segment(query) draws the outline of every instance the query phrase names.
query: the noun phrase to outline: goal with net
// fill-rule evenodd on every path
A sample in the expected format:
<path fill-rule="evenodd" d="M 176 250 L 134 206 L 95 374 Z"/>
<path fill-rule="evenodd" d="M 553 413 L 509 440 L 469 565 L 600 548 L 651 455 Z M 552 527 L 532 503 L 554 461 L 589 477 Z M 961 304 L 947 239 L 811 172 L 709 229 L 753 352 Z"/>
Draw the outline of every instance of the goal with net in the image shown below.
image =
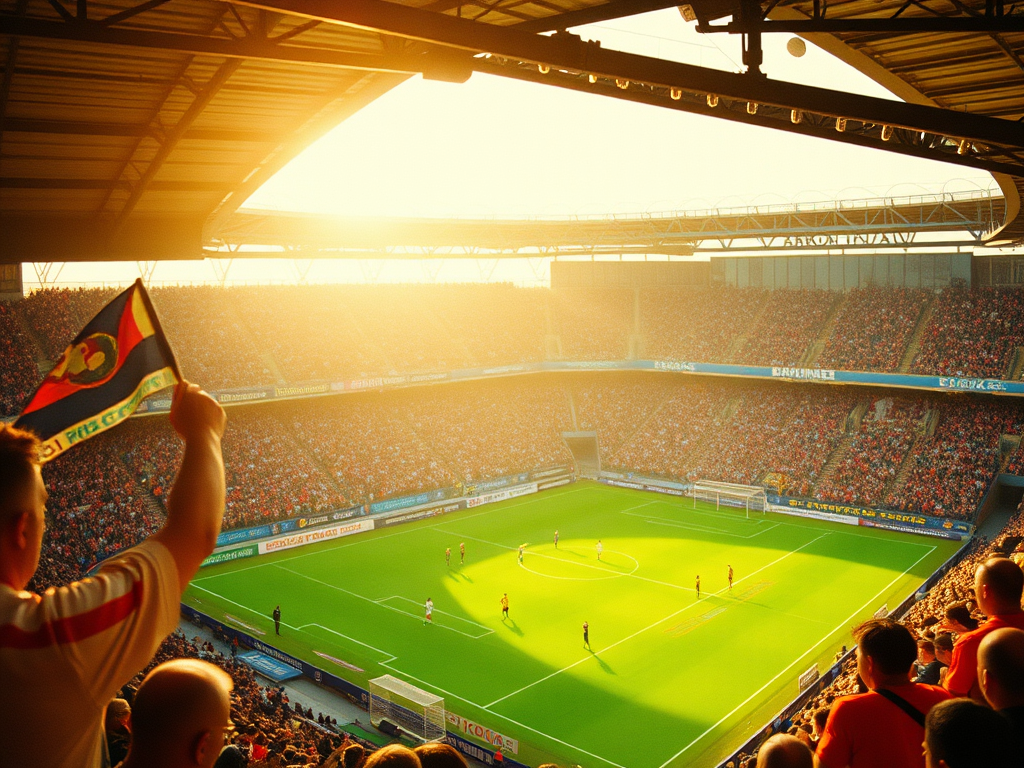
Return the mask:
<path fill-rule="evenodd" d="M 751 486 L 713 481 L 700 480 L 693 483 L 690 492 L 694 500 L 695 507 L 698 500 L 714 503 L 717 510 L 723 505 L 745 509 L 747 518 L 752 510 L 764 513 L 768 508 L 767 496 L 763 488 L 759 486 Z"/>
<path fill-rule="evenodd" d="M 385 732 L 389 731 L 388 725 L 381 729 L 381 723 L 385 721 L 407 735 L 421 742 L 443 741 L 446 735 L 444 699 L 407 683 L 390 675 L 385 675 L 369 681 L 370 705 L 369 710 L 371 723 Z"/>

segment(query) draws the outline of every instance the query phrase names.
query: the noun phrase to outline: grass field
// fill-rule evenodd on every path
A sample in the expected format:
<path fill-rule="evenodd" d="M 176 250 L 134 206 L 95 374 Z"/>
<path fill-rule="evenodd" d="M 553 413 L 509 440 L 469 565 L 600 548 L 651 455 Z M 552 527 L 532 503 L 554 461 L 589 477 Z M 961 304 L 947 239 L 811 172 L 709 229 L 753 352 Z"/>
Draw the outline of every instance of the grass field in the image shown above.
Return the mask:
<path fill-rule="evenodd" d="M 521 742 L 518 759 L 532 766 L 546 760 L 595 767 L 664 768 L 671 766 L 713 766 L 797 693 L 797 676 L 817 661 L 823 671 L 856 622 L 908 595 L 960 545 L 956 542 L 783 516 L 693 506 L 691 500 L 582 482 L 540 494 L 304 548 L 204 569 L 188 591 L 186 600 L 218 619 L 230 614 L 266 630 L 272 643 L 358 684 L 389 673 L 446 697 L 446 708 Z M 278 602 L 282 607 L 282 636 L 275 639 L 269 615 Z M 435 602 L 433 626 L 423 622 L 423 604 L 428 596 Z M 592 652 L 582 647 L 582 622 L 589 621 Z M 510 596 L 510 616 L 503 621 L 499 601 L 504 591 Z M 324 659 L 318 651 L 364 671 L 358 672 Z M 733 589 L 728 591 L 727 564 L 736 571 Z M 527 544 L 524 564 L 517 564 L 518 545 Z M 459 542 L 466 544 L 466 564 L 459 565 Z M 697 573 L 702 580 L 701 598 L 693 592 Z M 445 566 L 444 548 L 452 547 L 452 565 Z M 602 561 L 595 555 L 598 538 L 604 542 Z M 555 528 L 561 532 L 558 550 L 552 540 Z"/>

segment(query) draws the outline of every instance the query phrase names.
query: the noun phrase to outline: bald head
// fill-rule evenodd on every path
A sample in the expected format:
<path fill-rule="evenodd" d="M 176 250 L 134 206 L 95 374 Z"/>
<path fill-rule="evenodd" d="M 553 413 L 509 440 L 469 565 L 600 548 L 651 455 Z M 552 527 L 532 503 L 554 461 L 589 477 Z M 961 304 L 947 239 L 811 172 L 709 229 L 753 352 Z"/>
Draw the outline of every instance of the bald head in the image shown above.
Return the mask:
<path fill-rule="evenodd" d="M 996 557 L 989 559 L 979 566 L 976 572 L 975 589 L 979 607 L 987 616 L 1002 615 L 1021 612 L 1021 601 L 1024 590 L 1024 571 L 1012 561 L 1004 557 Z"/>
<path fill-rule="evenodd" d="M 768 739 L 760 748 L 756 765 L 757 768 L 813 768 L 813 755 L 811 751 L 805 744 L 795 737 L 788 734 L 776 734 Z"/>
<path fill-rule="evenodd" d="M 233 686 L 230 676 L 214 665 L 195 659 L 177 659 L 158 666 L 147 675 L 137 693 L 131 715 L 133 740 L 124 768 L 151 766 L 155 768 L 207 768 L 213 765 L 223 746 L 225 733 L 230 726 L 230 692 Z"/>
<path fill-rule="evenodd" d="M 1024 706 L 1024 630 L 1012 628 L 1002 628 L 987 634 L 980 643 L 978 653 L 978 680 L 986 699 L 994 709 L 999 710 Z"/>

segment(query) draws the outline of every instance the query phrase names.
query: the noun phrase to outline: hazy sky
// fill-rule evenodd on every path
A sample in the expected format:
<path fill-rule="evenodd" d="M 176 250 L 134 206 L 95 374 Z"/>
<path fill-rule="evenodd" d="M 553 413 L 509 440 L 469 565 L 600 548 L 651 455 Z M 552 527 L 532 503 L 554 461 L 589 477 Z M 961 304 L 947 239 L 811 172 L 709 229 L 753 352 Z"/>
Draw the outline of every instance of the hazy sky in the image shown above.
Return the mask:
<path fill-rule="evenodd" d="M 559 215 L 653 211 L 910 194 L 992 186 L 991 176 L 982 172 L 551 87 L 476 74 L 465 84 L 438 83 L 413 78 L 354 115 L 307 149 L 252 196 L 246 206 L 355 215 L 428 216 Z M 600 39 L 603 46 L 739 72 L 740 39 L 729 35 L 700 35 L 673 9 L 576 30 L 587 39 Z M 801 59 L 787 54 L 785 35 L 766 37 L 764 70 L 769 77 L 890 98 L 880 86 L 810 44 Z M 135 279 L 135 265 L 66 265 L 60 282 Z M 158 266 L 153 281 L 207 281 L 216 278 L 210 264 L 165 262 Z M 279 262 L 237 263 L 231 269 L 231 279 L 296 279 L 292 266 Z M 361 279 L 358 266 L 317 262 L 309 274 L 310 280 Z M 477 279 L 478 272 L 465 273 L 451 265 L 444 269 L 439 279 Z M 405 279 L 424 279 L 420 267 L 402 268 Z M 25 268 L 25 281 L 34 280 L 31 268 Z"/>

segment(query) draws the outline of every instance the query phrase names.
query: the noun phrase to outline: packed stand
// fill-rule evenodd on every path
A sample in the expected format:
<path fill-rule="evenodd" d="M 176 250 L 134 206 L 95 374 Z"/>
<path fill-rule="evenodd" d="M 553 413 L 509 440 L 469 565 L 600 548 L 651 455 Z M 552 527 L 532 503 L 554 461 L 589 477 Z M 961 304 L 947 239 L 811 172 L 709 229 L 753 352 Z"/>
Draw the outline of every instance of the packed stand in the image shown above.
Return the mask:
<path fill-rule="evenodd" d="M 591 378 L 588 384 L 572 388 L 571 392 L 579 431 L 597 431 L 600 457 L 603 463 L 607 461 L 651 415 L 655 413 L 665 399 L 678 387 L 659 378 L 638 380 L 633 375 L 608 381 L 603 378 L 595 383 Z"/>
<path fill-rule="evenodd" d="M 761 387 L 747 387 L 734 404 L 734 412 L 723 421 L 719 430 L 709 435 L 702 445 L 688 457 L 686 471 L 688 480 L 702 479 L 751 485 L 763 482 L 792 496 L 807 496 L 814 485 L 824 464 L 844 434 L 845 425 L 854 401 L 853 397 L 843 392 L 809 393 L 798 387 Z"/>
<path fill-rule="evenodd" d="M 107 432 L 94 438 L 44 465 L 43 477 L 50 496 L 47 505 L 47 523 L 39 566 L 28 588 L 37 592 L 81 578 L 93 565 L 113 554 L 136 544 L 158 528 L 163 522 L 158 506 L 146 504 L 145 494 L 119 457 L 124 434 Z"/>
<path fill-rule="evenodd" d="M 602 289 L 567 288 L 551 292 L 552 321 L 561 340 L 561 358 L 571 360 L 623 360 L 627 358 L 629 349 L 629 340 L 633 327 L 633 308 L 634 294 L 632 290 L 608 288 Z"/>
<path fill-rule="evenodd" d="M 886 496 L 885 503 L 895 508 L 938 516 L 967 519 L 973 516 L 1000 465 L 999 445 L 1002 434 L 1020 435 L 1024 430 L 1024 408 L 1015 402 L 987 402 L 973 399 L 943 401 L 939 410 L 939 422 L 934 434 L 921 440 L 912 455 L 912 469 L 906 481 Z"/>
<path fill-rule="evenodd" d="M 881 503 L 888 485 L 894 480 L 915 439 L 922 433 L 927 407 L 925 401 L 884 398 L 873 402 L 844 456 L 821 479 L 815 489 L 815 497 L 825 501 L 872 506 Z"/>
<path fill-rule="evenodd" d="M 33 344 L 23 330 L 14 304 L 0 301 L 0 415 L 17 415 L 27 403 L 28 398 L 41 381 L 42 377 L 32 355 Z"/>
<path fill-rule="evenodd" d="M 398 414 L 394 400 L 406 400 L 404 393 L 391 397 L 374 393 L 330 399 L 313 408 L 301 403 L 291 405 L 280 413 L 281 422 L 308 447 L 321 465 L 331 471 L 350 503 L 362 503 L 415 493 L 427 489 L 447 488 L 456 485 L 456 476 L 439 459 L 429 445 L 429 437 L 416 434 Z"/>
<path fill-rule="evenodd" d="M 841 307 L 833 330 L 817 362 L 818 367 L 856 371 L 874 371 L 893 372 L 897 371 L 920 316 L 931 295 L 928 290 L 905 288 L 881 288 L 871 286 L 850 291 Z"/>
<path fill-rule="evenodd" d="M 793 366 L 798 364 L 824 328 L 828 317 L 841 295 L 836 292 L 818 289 L 797 290 L 793 289 L 781 289 L 768 292 L 764 310 L 746 332 L 747 340 L 733 362 L 740 364 L 762 366 Z"/>
<path fill-rule="evenodd" d="M 38 339 L 45 357 L 55 363 L 70 343 L 84 327 L 119 291 L 115 289 L 93 289 L 44 288 L 33 292 L 19 303 L 18 308 Z"/>
<path fill-rule="evenodd" d="M 946 376 L 962 376 L 1003 379 L 1012 360 L 1015 348 L 1024 346 L 1024 290 L 982 287 L 968 288 L 964 284 L 946 288 L 937 299 L 934 313 L 922 339 L 920 352 L 911 369 L 916 373 Z"/>
<path fill-rule="evenodd" d="M 420 437 L 429 441 L 431 448 L 462 482 L 470 484 L 483 480 L 551 467 L 572 465 L 572 457 L 561 436 L 563 432 L 572 430 L 566 392 L 553 385 L 512 381 L 481 384 L 446 385 L 442 387 L 411 392 L 398 406 L 404 419 Z"/>
<path fill-rule="evenodd" d="M 768 300 L 769 292 L 758 289 L 713 286 L 705 288 L 669 288 L 645 290 L 641 293 L 640 316 L 644 344 L 642 357 L 648 359 L 724 363 L 731 363 L 731 349 L 735 340 L 749 329 Z"/>
<path fill-rule="evenodd" d="M 162 325 L 182 369 L 190 379 L 203 382 L 203 386 L 211 391 L 273 383 L 275 378 L 266 364 L 263 351 L 255 344 L 239 318 L 235 304 L 228 300 L 233 290 L 207 286 L 155 288 L 150 294 Z"/>
<path fill-rule="evenodd" d="M 731 388 L 698 383 L 679 388 L 652 417 L 647 420 L 620 449 L 611 456 L 608 463 L 610 467 L 652 476 L 679 479 L 685 477 L 691 453 L 705 440 L 720 431 L 723 411 L 732 394 Z"/>

